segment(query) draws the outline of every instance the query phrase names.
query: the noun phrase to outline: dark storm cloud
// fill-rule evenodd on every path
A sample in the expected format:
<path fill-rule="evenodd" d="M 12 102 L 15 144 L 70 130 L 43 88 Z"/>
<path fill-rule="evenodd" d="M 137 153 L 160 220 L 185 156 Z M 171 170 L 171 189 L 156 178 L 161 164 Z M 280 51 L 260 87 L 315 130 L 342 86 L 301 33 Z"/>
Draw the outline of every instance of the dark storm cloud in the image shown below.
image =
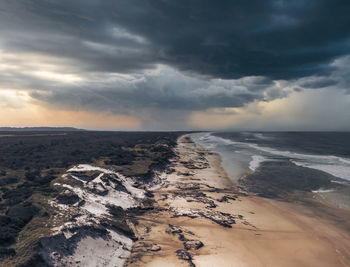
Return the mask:
<path fill-rule="evenodd" d="M 84 110 L 131 115 L 143 121 L 143 128 L 161 129 L 166 124 L 170 129 L 183 128 L 190 115 L 199 111 L 221 115 L 236 114 L 235 108 L 247 107 L 254 111 L 255 102 L 270 101 L 291 96 L 328 91 L 338 96 L 334 99 L 343 101 L 342 96 L 350 93 L 350 55 L 350 2 L 346 0 L 295 0 L 291 1 L 275 0 L 219 0 L 74 0 L 1 0 L 0 5 L 0 89 L 24 91 L 25 101 L 54 108 L 70 110 Z M 14 108 L 21 105 L 11 93 L 0 99 L 0 105 Z M 311 96 L 307 107 L 315 105 Z M 345 114 L 344 108 L 336 114 Z"/>
<path fill-rule="evenodd" d="M 152 67 L 155 62 L 153 49 L 143 37 L 128 32 L 112 21 L 112 15 L 104 5 L 93 1 L 79 1 L 75 2 L 67 1 L 6 1 L 0 2 L 0 32 L 1 36 L 0 41 L 1 46 L 5 51 L 15 53 L 20 57 L 21 53 L 37 53 L 66 59 L 67 63 L 71 71 L 125 72 Z"/>
<path fill-rule="evenodd" d="M 130 72 L 152 67 L 156 62 L 174 66 L 182 70 L 217 78 L 231 79 L 247 76 L 264 76 L 274 79 L 289 79 L 319 74 L 325 74 L 332 69 L 329 63 L 336 58 L 349 53 L 350 2 L 346 0 L 300 0 L 290 1 L 276 0 L 256 1 L 168 0 L 122 0 L 116 1 L 78 0 L 74 1 L 62 0 L 58 1 L 46 0 L 5 0 L 0 3 L 0 22 L 1 46 L 8 51 L 21 52 L 35 52 L 63 57 L 71 61 L 71 66 L 89 71 L 112 72 Z"/>
<path fill-rule="evenodd" d="M 338 83 L 336 80 L 330 78 L 326 78 L 322 77 L 323 78 L 317 78 L 313 80 L 306 81 L 300 84 L 301 87 L 315 89 L 327 87 L 335 85 Z"/>
<path fill-rule="evenodd" d="M 350 63 L 350 56 L 346 56 L 336 60 L 332 65 L 337 69 L 337 71 L 333 73 L 332 77 L 337 80 L 339 81 L 337 88 L 341 89 L 345 91 L 349 94 L 350 94 L 350 67 L 349 69 Z"/>
<path fill-rule="evenodd" d="M 313 1 L 165 1 L 157 2 L 145 1 L 143 12 L 137 12 L 121 16 L 120 22 L 133 31 L 145 35 L 160 48 L 162 59 L 166 62 L 170 62 L 185 70 L 195 70 L 201 73 L 224 78 L 235 78 L 243 76 L 258 75 L 268 76 L 276 79 L 286 79 L 314 74 L 329 71 L 328 63 L 336 57 L 349 52 L 349 11 L 350 3 L 346 1 L 321 1 Z M 133 15 L 139 19 L 135 22 L 131 19 Z M 137 1 L 127 1 L 132 6 Z M 148 21 L 148 14 L 153 18 Z"/>

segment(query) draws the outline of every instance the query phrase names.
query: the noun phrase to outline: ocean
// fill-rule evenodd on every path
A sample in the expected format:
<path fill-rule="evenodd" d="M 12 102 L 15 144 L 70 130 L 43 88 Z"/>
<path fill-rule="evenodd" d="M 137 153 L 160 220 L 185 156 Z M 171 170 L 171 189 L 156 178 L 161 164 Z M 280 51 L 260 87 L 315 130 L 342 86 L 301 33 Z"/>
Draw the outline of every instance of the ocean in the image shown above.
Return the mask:
<path fill-rule="evenodd" d="M 350 210 L 350 133 L 346 132 L 211 132 L 209 133 L 197 133 L 192 135 L 193 140 L 208 150 L 219 153 L 222 159 L 222 164 L 229 177 L 233 182 L 246 188 L 252 192 L 265 197 L 279 197 L 287 195 L 296 190 L 301 191 L 312 192 L 328 203 L 337 207 Z"/>

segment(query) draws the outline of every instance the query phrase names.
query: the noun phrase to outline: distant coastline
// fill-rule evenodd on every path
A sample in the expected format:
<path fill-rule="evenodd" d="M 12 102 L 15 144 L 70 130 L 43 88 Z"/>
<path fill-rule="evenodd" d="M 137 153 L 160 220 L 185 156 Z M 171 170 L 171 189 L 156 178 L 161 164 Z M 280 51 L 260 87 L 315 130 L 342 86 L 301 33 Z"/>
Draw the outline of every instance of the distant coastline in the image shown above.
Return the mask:
<path fill-rule="evenodd" d="M 80 129 L 72 127 L 0 127 L 0 131 L 3 132 L 24 132 L 43 131 L 65 131 L 63 132 L 72 131 L 88 131 L 84 129 Z"/>

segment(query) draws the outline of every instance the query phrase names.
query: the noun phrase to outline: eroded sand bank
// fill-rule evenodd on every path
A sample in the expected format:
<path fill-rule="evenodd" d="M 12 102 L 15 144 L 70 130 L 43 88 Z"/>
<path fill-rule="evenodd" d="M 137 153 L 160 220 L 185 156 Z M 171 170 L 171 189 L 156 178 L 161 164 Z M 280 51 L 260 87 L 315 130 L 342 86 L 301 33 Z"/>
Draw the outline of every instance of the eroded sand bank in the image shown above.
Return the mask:
<path fill-rule="evenodd" d="M 166 175 L 162 186 L 153 191 L 155 202 L 155 209 L 139 216 L 136 231 L 139 240 L 134 243 L 131 256 L 126 265 L 131 266 L 274 266 L 350 266 L 350 239 L 349 232 L 343 226 L 350 222 L 350 217 L 348 213 L 342 213 L 342 227 L 338 226 L 332 221 L 318 213 L 297 204 L 265 199 L 250 195 L 238 189 L 228 178 L 221 166 L 220 157 L 216 154 L 207 151 L 192 142 L 188 136 L 183 136 L 179 140 L 176 150 L 178 157 L 173 163 L 173 172 Z"/>

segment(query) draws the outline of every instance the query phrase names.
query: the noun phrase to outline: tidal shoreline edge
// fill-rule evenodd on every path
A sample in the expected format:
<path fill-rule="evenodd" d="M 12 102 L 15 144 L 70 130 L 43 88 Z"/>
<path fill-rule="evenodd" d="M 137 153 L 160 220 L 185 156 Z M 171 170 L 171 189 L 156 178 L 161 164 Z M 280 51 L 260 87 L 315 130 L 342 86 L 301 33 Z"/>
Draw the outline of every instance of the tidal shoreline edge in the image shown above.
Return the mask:
<path fill-rule="evenodd" d="M 231 182 L 221 164 L 221 159 L 219 155 L 204 149 L 192 141 L 189 135 L 183 135 L 178 140 L 178 144 L 175 149 L 177 156 L 169 165 L 174 171 L 167 175 L 162 186 L 152 192 L 154 196 L 154 210 L 146 213 L 139 217 L 135 232 L 138 239 L 134 244 L 127 266 L 189 266 L 212 266 L 216 265 L 235 266 L 279 266 L 283 264 L 287 266 L 294 266 L 298 263 L 313 265 L 331 266 L 348 263 L 350 258 L 349 252 L 349 233 L 310 213 L 310 211 L 292 202 L 285 202 L 263 198 L 244 192 Z M 300 247 L 304 247 L 304 251 L 300 253 Z M 315 257 L 306 256 L 311 254 L 319 256 Z"/>

